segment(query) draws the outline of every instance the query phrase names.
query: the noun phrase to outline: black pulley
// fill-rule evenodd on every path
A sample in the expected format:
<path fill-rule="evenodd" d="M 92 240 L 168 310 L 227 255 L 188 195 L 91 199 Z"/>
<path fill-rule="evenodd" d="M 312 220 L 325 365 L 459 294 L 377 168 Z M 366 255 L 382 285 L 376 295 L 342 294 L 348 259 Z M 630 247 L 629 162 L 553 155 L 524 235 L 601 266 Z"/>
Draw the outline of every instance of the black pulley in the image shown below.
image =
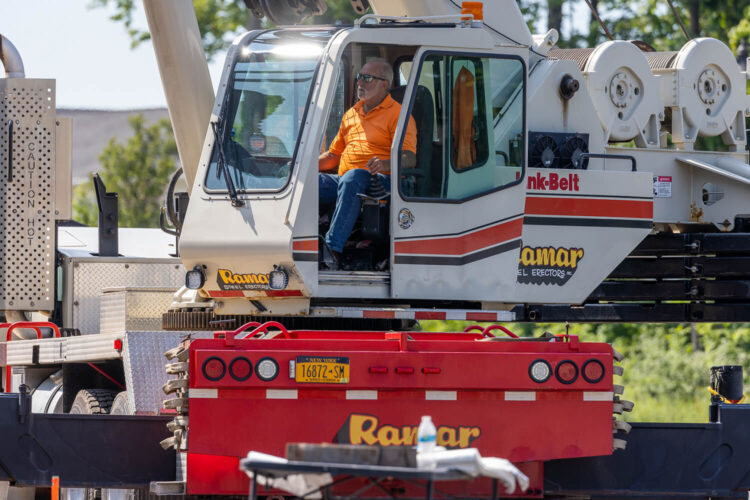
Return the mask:
<path fill-rule="evenodd" d="M 565 100 L 570 100 L 579 89 L 580 85 L 579 81 L 569 74 L 565 74 L 561 80 L 560 85 L 560 93 L 561 97 Z"/>
<path fill-rule="evenodd" d="M 743 371 L 742 366 L 735 365 L 711 366 L 711 375 L 710 384 L 711 388 L 724 398 L 731 401 L 739 401 L 743 396 Z"/>

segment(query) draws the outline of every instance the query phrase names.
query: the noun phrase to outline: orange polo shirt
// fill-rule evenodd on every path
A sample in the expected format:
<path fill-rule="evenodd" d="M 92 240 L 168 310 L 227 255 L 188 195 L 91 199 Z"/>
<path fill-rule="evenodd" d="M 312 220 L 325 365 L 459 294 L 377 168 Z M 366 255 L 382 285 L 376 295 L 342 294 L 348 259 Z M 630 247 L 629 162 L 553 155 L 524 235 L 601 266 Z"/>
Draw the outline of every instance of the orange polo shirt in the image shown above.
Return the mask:
<path fill-rule="evenodd" d="M 329 151 L 341 157 L 337 175 L 341 176 L 349 170 L 357 168 L 365 168 L 369 160 L 376 156 L 381 159 L 390 159 L 390 152 L 401 108 L 401 105 L 388 94 L 381 103 L 367 113 L 364 112 L 362 100 L 358 102 L 345 113 L 337 135 L 332 142 Z M 416 127 L 414 118 L 410 117 L 402 149 L 416 153 Z"/>

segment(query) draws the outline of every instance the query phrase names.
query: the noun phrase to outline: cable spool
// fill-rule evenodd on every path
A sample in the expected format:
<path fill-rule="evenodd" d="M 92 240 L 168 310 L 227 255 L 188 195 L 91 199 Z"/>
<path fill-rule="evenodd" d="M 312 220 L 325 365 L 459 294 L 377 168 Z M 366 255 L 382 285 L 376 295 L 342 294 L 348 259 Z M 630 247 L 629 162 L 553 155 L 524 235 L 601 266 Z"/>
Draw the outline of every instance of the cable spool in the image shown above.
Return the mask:
<path fill-rule="evenodd" d="M 668 51 L 666 52 L 655 52 L 645 53 L 645 56 L 648 62 L 651 69 L 654 70 L 667 69 L 671 67 L 678 52 L 674 51 Z"/>
<path fill-rule="evenodd" d="M 582 72 L 591 54 L 594 50 L 594 48 L 576 48 L 574 49 L 558 49 L 550 50 L 547 54 L 549 58 L 558 59 L 572 60 L 576 61 Z"/>
<path fill-rule="evenodd" d="M 637 147 L 659 147 L 659 138 L 660 121 L 663 117 L 664 105 L 659 93 L 659 82 L 652 72 L 647 59 L 643 52 L 633 43 L 625 41 L 608 41 L 591 50 L 582 69 L 587 85 L 607 140 L 611 142 L 621 142 L 635 140 Z"/>
<path fill-rule="evenodd" d="M 671 108 L 671 119 L 667 124 L 672 134 L 672 141 L 685 149 L 685 144 L 692 143 L 700 136 L 710 137 L 720 135 L 726 145 L 735 146 L 745 142 L 744 121 L 746 102 L 745 80 L 739 69 L 731 51 L 724 43 L 712 38 L 700 38 L 689 41 L 669 61 L 665 52 L 658 65 L 653 62 L 652 70 L 662 78 L 661 94 L 666 105 Z"/>

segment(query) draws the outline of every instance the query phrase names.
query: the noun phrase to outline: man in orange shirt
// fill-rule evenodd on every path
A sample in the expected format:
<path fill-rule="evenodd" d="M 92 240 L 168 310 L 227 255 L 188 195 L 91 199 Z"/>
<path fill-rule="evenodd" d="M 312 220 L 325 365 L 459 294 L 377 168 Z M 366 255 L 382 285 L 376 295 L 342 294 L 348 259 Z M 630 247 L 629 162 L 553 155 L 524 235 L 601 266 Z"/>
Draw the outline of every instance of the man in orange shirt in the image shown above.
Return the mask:
<path fill-rule="evenodd" d="M 390 151 L 402 106 L 390 97 L 389 92 L 393 78 L 392 68 L 385 60 L 375 59 L 366 63 L 357 76 L 356 83 L 358 102 L 344 114 L 340 128 L 329 149 L 319 157 L 319 170 L 324 171 L 338 167 L 337 174 L 319 174 L 319 195 L 322 203 L 337 203 L 329 229 L 325 237 L 326 244 L 338 260 L 357 218 L 362 204 L 357 193 L 367 193 L 372 174 L 376 176 L 386 190 L 390 191 L 390 178 L 391 168 Z M 407 169 L 416 165 L 416 124 L 410 116 L 402 148 L 401 165 Z"/>

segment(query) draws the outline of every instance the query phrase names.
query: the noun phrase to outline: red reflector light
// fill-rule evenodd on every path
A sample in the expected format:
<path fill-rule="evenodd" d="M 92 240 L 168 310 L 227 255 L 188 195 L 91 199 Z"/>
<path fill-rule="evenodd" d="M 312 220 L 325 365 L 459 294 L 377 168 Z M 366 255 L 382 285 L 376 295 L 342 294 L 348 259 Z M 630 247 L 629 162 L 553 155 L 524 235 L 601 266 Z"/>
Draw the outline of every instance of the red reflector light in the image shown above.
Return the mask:
<path fill-rule="evenodd" d="M 238 381 L 244 381 L 248 379 L 252 374 L 252 364 L 247 358 L 243 357 L 237 357 L 230 362 L 229 369 L 230 376 L 234 379 Z"/>
<path fill-rule="evenodd" d="M 413 374 L 414 372 L 414 368 L 410 367 L 397 367 L 395 371 L 396 371 L 397 374 Z"/>
<path fill-rule="evenodd" d="M 374 367 L 370 367 L 369 369 L 369 373 L 374 374 L 385 374 L 389 371 L 387 367 L 376 366 Z"/>
<path fill-rule="evenodd" d="M 577 379 L 578 375 L 578 368 L 573 362 L 568 360 L 569 361 L 564 361 L 558 364 L 555 371 L 555 375 L 559 382 L 566 384 L 571 384 Z"/>
<path fill-rule="evenodd" d="M 582 375 L 585 380 L 590 383 L 597 383 L 601 381 L 604 377 L 605 372 L 604 365 L 598 360 L 594 359 L 590 359 L 583 364 L 582 371 Z"/>
<path fill-rule="evenodd" d="M 114 349 L 118 351 L 122 351 L 123 346 L 122 341 L 121 339 L 118 339 L 114 340 Z"/>
<path fill-rule="evenodd" d="M 217 357 L 210 357 L 203 363 L 202 368 L 203 375 L 209 380 L 213 381 L 217 381 L 221 379 L 225 375 L 226 371 L 226 366 L 223 360 Z"/>
<path fill-rule="evenodd" d="M 430 367 L 426 367 L 422 369 L 422 372 L 425 374 L 439 374 L 441 373 L 441 369 L 440 368 Z"/>

